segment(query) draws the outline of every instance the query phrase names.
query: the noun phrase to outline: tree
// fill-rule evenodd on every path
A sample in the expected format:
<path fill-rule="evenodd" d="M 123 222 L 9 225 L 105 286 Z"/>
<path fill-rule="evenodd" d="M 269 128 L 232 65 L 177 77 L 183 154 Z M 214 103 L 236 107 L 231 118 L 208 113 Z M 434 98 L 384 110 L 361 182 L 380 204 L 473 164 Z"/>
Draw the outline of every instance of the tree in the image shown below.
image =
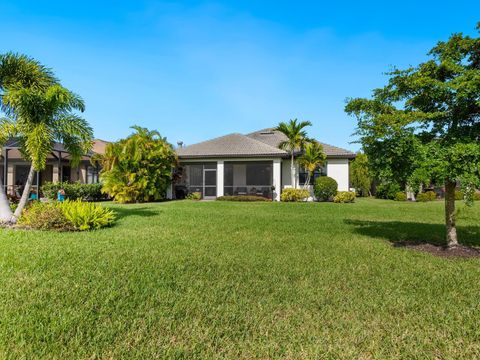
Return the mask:
<path fill-rule="evenodd" d="M 370 196 L 370 190 L 372 185 L 372 181 L 371 174 L 369 168 L 369 164 L 367 155 L 361 152 L 358 152 L 354 160 L 350 164 L 350 174 L 349 174 L 351 185 L 356 189 L 358 196 Z"/>
<path fill-rule="evenodd" d="M 84 102 L 80 97 L 59 85 L 55 84 L 43 89 L 13 87 L 7 88 L 3 95 L 2 101 L 5 106 L 7 115 L 11 116 L 11 120 L 4 120 L 3 124 L 11 129 L 11 135 L 15 136 L 20 144 L 21 151 L 26 160 L 31 162 L 29 173 L 20 201 L 11 221 L 16 222 L 27 202 L 35 171 L 40 171 L 45 168 L 48 155 L 52 152 L 55 141 L 61 142 L 70 154 L 72 164 L 77 165 L 82 155 L 90 150 L 92 145 L 93 131 L 86 121 L 77 115 L 74 110 L 84 111 Z"/>
<path fill-rule="evenodd" d="M 4 112 L 14 111 L 3 100 L 4 95 L 6 90 L 10 88 L 20 89 L 20 88 L 40 90 L 45 89 L 49 86 L 57 82 L 51 70 L 45 67 L 37 61 L 27 56 L 13 53 L 8 53 L 4 54 L 0 54 L 0 109 Z M 13 216 L 5 191 L 4 184 L 0 184 L 0 222 L 10 222 Z M 9 119 L 0 119 L 0 147 L 15 133 L 15 129 Z"/>
<path fill-rule="evenodd" d="M 154 201 L 164 199 L 166 195 L 166 190 L 171 183 L 173 170 L 177 163 L 177 158 L 174 149 L 157 131 L 153 131 L 133 125 L 135 132 L 128 137 L 117 142 L 108 144 L 105 153 L 94 160 L 99 160 L 102 164 L 101 180 L 103 184 L 102 191 L 110 195 L 117 201 L 122 203 Z"/>
<path fill-rule="evenodd" d="M 311 142 L 306 144 L 304 149 L 304 153 L 299 157 L 298 161 L 300 166 L 304 167 L 307 171 L 307 178 L 305 182 L 304 187 L 305 188 L 310 184 L 310 180 L 312 175 L 317 168 L 324 165 L 326 158 L 322 145 L 316 141 Z"/>
<path fill-rule="evenodd" d="M 287 140 L 283 141 L 279 144 L 279 148 L 280 148 L 289 152 L 291 159 L 291 179 L 292 187 L 296 188 L 295 164 L 294 163 L 295 152 L 300 153 L 304 149 L 306 144 L 311 141 L 307 136 L 305 128 L 312 125 L 310 121 L 300 121 L 300 122 L 296 119 L 291 119 L 288 123 L 282 122 L 274 129 L 281 132 L 287 137 Z"/>
<path fill-rule="evenodd" d="M 347 113 L 354 115 L 358 118 L 358 128 L 357 132 L 368 155 L 372 153 L 377 157 L 382 156 L 382 144 L 394 142 L 398 139 L 411 139 L 414 148 L 409 153 L 415 157 L 412 168 L 403 175 L 411 179 L 420 177 L 433 179 L 445 183 L 445 211 L 446 239 L 448 246 L 458 246 L 455 218 L 455 189 L 458 181 L 470 195 L 474 188 L 480 185 L 480 39 L 459 34 L 453 34 L 446 42 L 440 41 L 429 53 L 431 59 L 414 67 L 403 70 L 395 69 L 389 73 L 389 82 L 384 88 L 374 90 L 372 99 L 350 99 L 346 106 Z M 477 27 L 480 31 L 480 22 Z"/>

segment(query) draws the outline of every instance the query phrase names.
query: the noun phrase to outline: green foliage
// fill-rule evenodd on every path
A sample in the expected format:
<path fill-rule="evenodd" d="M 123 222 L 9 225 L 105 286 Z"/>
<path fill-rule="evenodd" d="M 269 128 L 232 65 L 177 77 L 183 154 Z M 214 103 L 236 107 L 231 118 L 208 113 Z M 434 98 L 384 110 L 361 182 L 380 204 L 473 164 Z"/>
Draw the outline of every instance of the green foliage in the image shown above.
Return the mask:
<path fill-rule="evenodd" d="M 23 211 L 21 216 L 18 221 L 18 225 L 40 230 L 53 230 L 62 231 L 73 230 L 73 225 L 65 216 L 58 202 L 42 202 L 36 201 L 29 204 Z"/>
<path fill-rule="evenodd" d="M 372 184 L 372 180 L 371 173 L 369 167 L 369 163 L 367 155 L 363 153 L 358 152 L 355 159 L 351 162 L 349 168 L 350 174 L 349 174 L 351 186 L 355 188 L 357 196 L 365 197 L 370 196 L 370 191 Z"/>
<path fill-rule="evenodd" d="M 356 194 L 355 192 L 345 191 L 339 191 L 341 192 L 337 192 L 333 199 L 334 203 L 353 203 L 355 202 Z"/>
<path fill-rule="evenodd" d="M 401 192 L 397 192 L 394 199 L 396 201 L 407 201 L 407 196 L 405 192 L 399 191 Z"/>
<path fill-rule="evenodd" d="M 200 192 L 191 192 L 186 195 L 186 199 L 191 200 L 201 200 L 202 198 L 202 193 Z"/>
<path fill-rule="evenodd" d="M 286 188 L 282 190 L 281 195 L 281 201 L 286 202 L 295 202 L 306 201 L 310 195 L 308 190 L 304 189 L 303 189 Z"/>
<path fill-rule="evenodd" d="M 299 165 L 306 169 L 308 174 L 305 182 L 305 186 L 309 184 L 312 173 L 320 166 L 324 165 L 326 159 L 326 155 L 321 144 L 316 141 L 313 141 L 306 144 L 303 154 L 298 158 Z"/>
<path fill-rule="evenodd" d="M 167 189 L 172 179 L 172 171 L 177 163 L 176 154 L 171 145 L 156 131 L 134 126 L 135 132 L 125 139 L 107 145 L 105 155 L 98 158 L 102 164 L 101 180 L 103 184 L 102 191 L 110 195 L 116 201 L 121 203 L 142 202 L 161 200 L 165 198 Z"/>
<path fill-rule="evenodd" d="M 400 186 L 396 183 L 392 183 L 388 182 L 390 183 L 384 183 L 380 184 L 377 186 L 375 196 L 380 199 L 385 199 L 394 200 L 396 197 L 397 193 L 401 192 L 401 190 Z"/>
<path fill-rule="evenodd" d="M 314 186 L 314 194 L 318 202 L 319 201 L 328 201 L 336 195 L 338 187 L 338 184 L 333 178 L 325 176 L 321 176 L 316 179 Z"/>
<path fill-rule="evenodd" d="M 13 212 L 17 209 L 18 205 L 18 203 L 10 203 L 9 205 L 12 212 Z"/>
<path fill-rule="evenodd" d="M 464 198 L 464 193 L 462 191 L 458 190 L 456 190 L 455 193 L 455 200 L 463 200 Z"/>
<path fill-rule="evenodd" d="M 102 192 L 102 183 L 90 184 L 83 184 L 79 182 L 71 183 L 66 182 L 62 183 L 58 182 L 55 183 L 51 182 L 46 182 L 41 188 L 42 195 L 51 200 L 56 200 L 58 192 L 62 188 L 65 192 L 65 199 L 75 200 L 80 199 L 84 201 L 99 201 L 104 200 L 108 197 Z"/>
<path fill-rule="evenodd" d="M 268 202 L 273 200 L 261 196 L 251 195 L 244 195 L 240 196 L 236 195 L 238 196 L 222 196 L 217 198 L 218 201 L 229 201 L 250 202 Z"/>
<path fill-rule="evenodd" d="M 87 230 L 95 230 L 112 225 L 115 220 L 115 213 L 110 209 L 106 208 L 99 204 L 88 202 L 84 202 L 80 200 L 70 201 L 72 200 L 67 200 L 58 204 L 60 209 L 65 217 L 76 230 L 84 231 Z"/>
<path fill-rule="evenodd" d="M 435 192 L 431 191 L 426 191 L 428 192 L 420 193 L 416 196 L 416 200 L 419 202 L 424 202 L 435 201 L 437 198 L 437 196 Z"/>

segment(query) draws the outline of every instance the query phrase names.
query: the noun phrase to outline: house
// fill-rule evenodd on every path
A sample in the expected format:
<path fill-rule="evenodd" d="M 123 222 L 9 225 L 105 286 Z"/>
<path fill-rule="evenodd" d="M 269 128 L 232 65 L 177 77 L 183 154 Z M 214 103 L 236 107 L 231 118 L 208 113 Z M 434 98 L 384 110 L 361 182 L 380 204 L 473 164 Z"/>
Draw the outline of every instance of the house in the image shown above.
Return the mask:
<path fill-rule="evenodd" d="M 43 185 L 46 182 L 73 182 L 78 181 L 82 183 L 95 183 L 99 182 L 99 169 L 98 165 L 92 165 L 90 159 L 96 153 L 100 154 L 104 153 L 107 142 L 102 140 L 97 139 L 93 141 L 92 151 L 82 157 L 78 166 L 74 167 L 70 164 L 71 157 L 67 149 L 61 143 L 55 143 L 51 152 L 47 159 L 47 162 L 45 170 L 38 172 L 34 178 L 32 190 L 37 192 L 37 184 Z M 6 190 L 6 193 L 13 196 L 19 196 L 26 181 L 30 167 L 30 162 L 24 160 L 20 152 L 17 139 L 11 139 L 1 148 L 0 159 L 3 168 L 0 174 L 0 179 Z"/>
<path fill-rule="evenodd" d="M 256 195 L 272 198 L 279 201 L 281 190 L 292 186 L 291 181 L 291 164 L 289 152 L 279 149 L 280 142 L 286 140 L 286 136 L 281 132 L 269 128 L 244 135 L 235 133 L 177 149 L 179 161 L 179 174 L 173 184 L 170 196 L 174 198 L 181 198 L 190 192 L 201 192 L 203 198 L 210 199 L 225 195 Z M 327 157 L 326 165 L 316 170 L 310 185 L 317 176 L 330 176 L 338 182 L 338 191 L 349 191 L 349 163 L 356 155 L 348 150 L 326 144 L 322 144 Z M 295 162 L 295 175 L 297 184 L 303 186 L 307 177 L 305 171 Z M 297 157 L 302 153 L 298 152 L 294 155 Z M 312 193 L 312 184 L 309 188 Z"/>

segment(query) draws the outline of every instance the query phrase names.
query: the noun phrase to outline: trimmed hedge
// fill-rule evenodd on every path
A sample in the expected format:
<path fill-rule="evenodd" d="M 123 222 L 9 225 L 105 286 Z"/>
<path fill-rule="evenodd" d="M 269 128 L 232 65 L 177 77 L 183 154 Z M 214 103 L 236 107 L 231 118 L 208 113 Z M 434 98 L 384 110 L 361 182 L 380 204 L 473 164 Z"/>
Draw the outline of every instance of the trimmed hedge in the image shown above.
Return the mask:
<path fill-rule="evenodd" d="M 314 195 L 318 201 L 329 201 L 337 194 L 338 184 L 333 178 L 326 176 L 321 176 L 316 179 L 314 185 Z"/>
<path fill-rule="evenodd" d="M 191 200 L 201 200 L 202 198 L 202 193 L 200 192 L 191 192 L 186 195 L 186 199 Z"/>
<path fill-rule="evenodd" d="M 395 196 L 394 200 L 397 201 L 407 201 L 407 194 L 406 196 L 405 192 L 397 192 L 397 194 Z"/>
<path fill-rule="evenodd" d="M 306 201 L 310 195 L 309 191 L 305 189 L 304 189 L 287 188 L 282 190 L 281 197 L 281 201 L 286 202 L 297 202 Z"/>
<path fill-rule="evenodd" d="M 102 193 L 102 183 L 90 184 L 83 184 L 79 182 L 72 183 L 64 182 L 58 182 L 56 183 L 47 183 L 42 186 L 41 189 L 43 196 L 51 200 L 56 200 L 58 191 L 62 188 L 65 192 L 65 199 L 75 200 L 79 199 L 85 201 L 100 201 L 105 200 L 109 197 L 106 194 Z"/>
<path fill-rule="evenodd" d="M 437 196 L 435 192 L 431 191 L 428 191 L 424 193 L 419 193 L 416 198 L 417 201 L 420 202 L 424 202 L 435 201 L 437 198 Z"/>
<path fill-rule="evenodd" d="M 355 192 L 343 191 L 339 192 L 337 192 L 333 199 L 334 203 L 353 203 L 355 202 L 356 194 Z"/>
<path fill-rule="evenodd" d="M 216 199 L 216 200 L 221 201 L 231 201 L 250 202 L 265 202 L 272 201 L 271 199 L 260 196 L 250 195 L 243 195 L 239 196 L 221 196 Z"/>

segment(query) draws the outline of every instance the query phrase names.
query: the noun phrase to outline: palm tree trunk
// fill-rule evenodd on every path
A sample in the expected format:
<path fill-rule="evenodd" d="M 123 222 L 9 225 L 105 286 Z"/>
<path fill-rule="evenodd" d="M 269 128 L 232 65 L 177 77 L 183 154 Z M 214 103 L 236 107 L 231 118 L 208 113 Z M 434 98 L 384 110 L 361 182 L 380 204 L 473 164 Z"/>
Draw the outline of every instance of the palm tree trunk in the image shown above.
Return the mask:
<path fill-rule="evenodd" d="M 294 154 L 292 150 L 291 159 L 291 177 L 292 187 L 295 188 L 296 188 L 296 180 L 294 164 Z"/>
<path fill-rule="evenodd" d="M 457 233 L 456 228 L 455 203 L 455 194 L 456 182 L 447 181 L 445 185 L 445 209 L 446 231 L 446 239 L 448 247 L 453 247 L 458 245 Z"/>
<path fill-rule="evenodd" d="M 12 213 L 7 196 L 6 195 L 4 184 L 0 184 L 0 223 L 6 223 L 10 222 L 11 219 L 13 214 Z"/>
<path fill-rule="evenodd" d="M 308 189 L 309 183 L 310 183 L 311 175 L 310 171 L 307 171 L 307 177 L 304 184 L 303 188 L 304 190 Z"/>
<path fill-rule="evenodd" d="M 16 223 L 16 222 L 21 215 L 23 210 L 27 204 L 30 192 L 31 185 L 32 185 L 35 172 L 33 165 L 30 168 L 27 180 L 19 203 L 17 209 L 16 209 L 11 221 L 12 223 Z"/>

